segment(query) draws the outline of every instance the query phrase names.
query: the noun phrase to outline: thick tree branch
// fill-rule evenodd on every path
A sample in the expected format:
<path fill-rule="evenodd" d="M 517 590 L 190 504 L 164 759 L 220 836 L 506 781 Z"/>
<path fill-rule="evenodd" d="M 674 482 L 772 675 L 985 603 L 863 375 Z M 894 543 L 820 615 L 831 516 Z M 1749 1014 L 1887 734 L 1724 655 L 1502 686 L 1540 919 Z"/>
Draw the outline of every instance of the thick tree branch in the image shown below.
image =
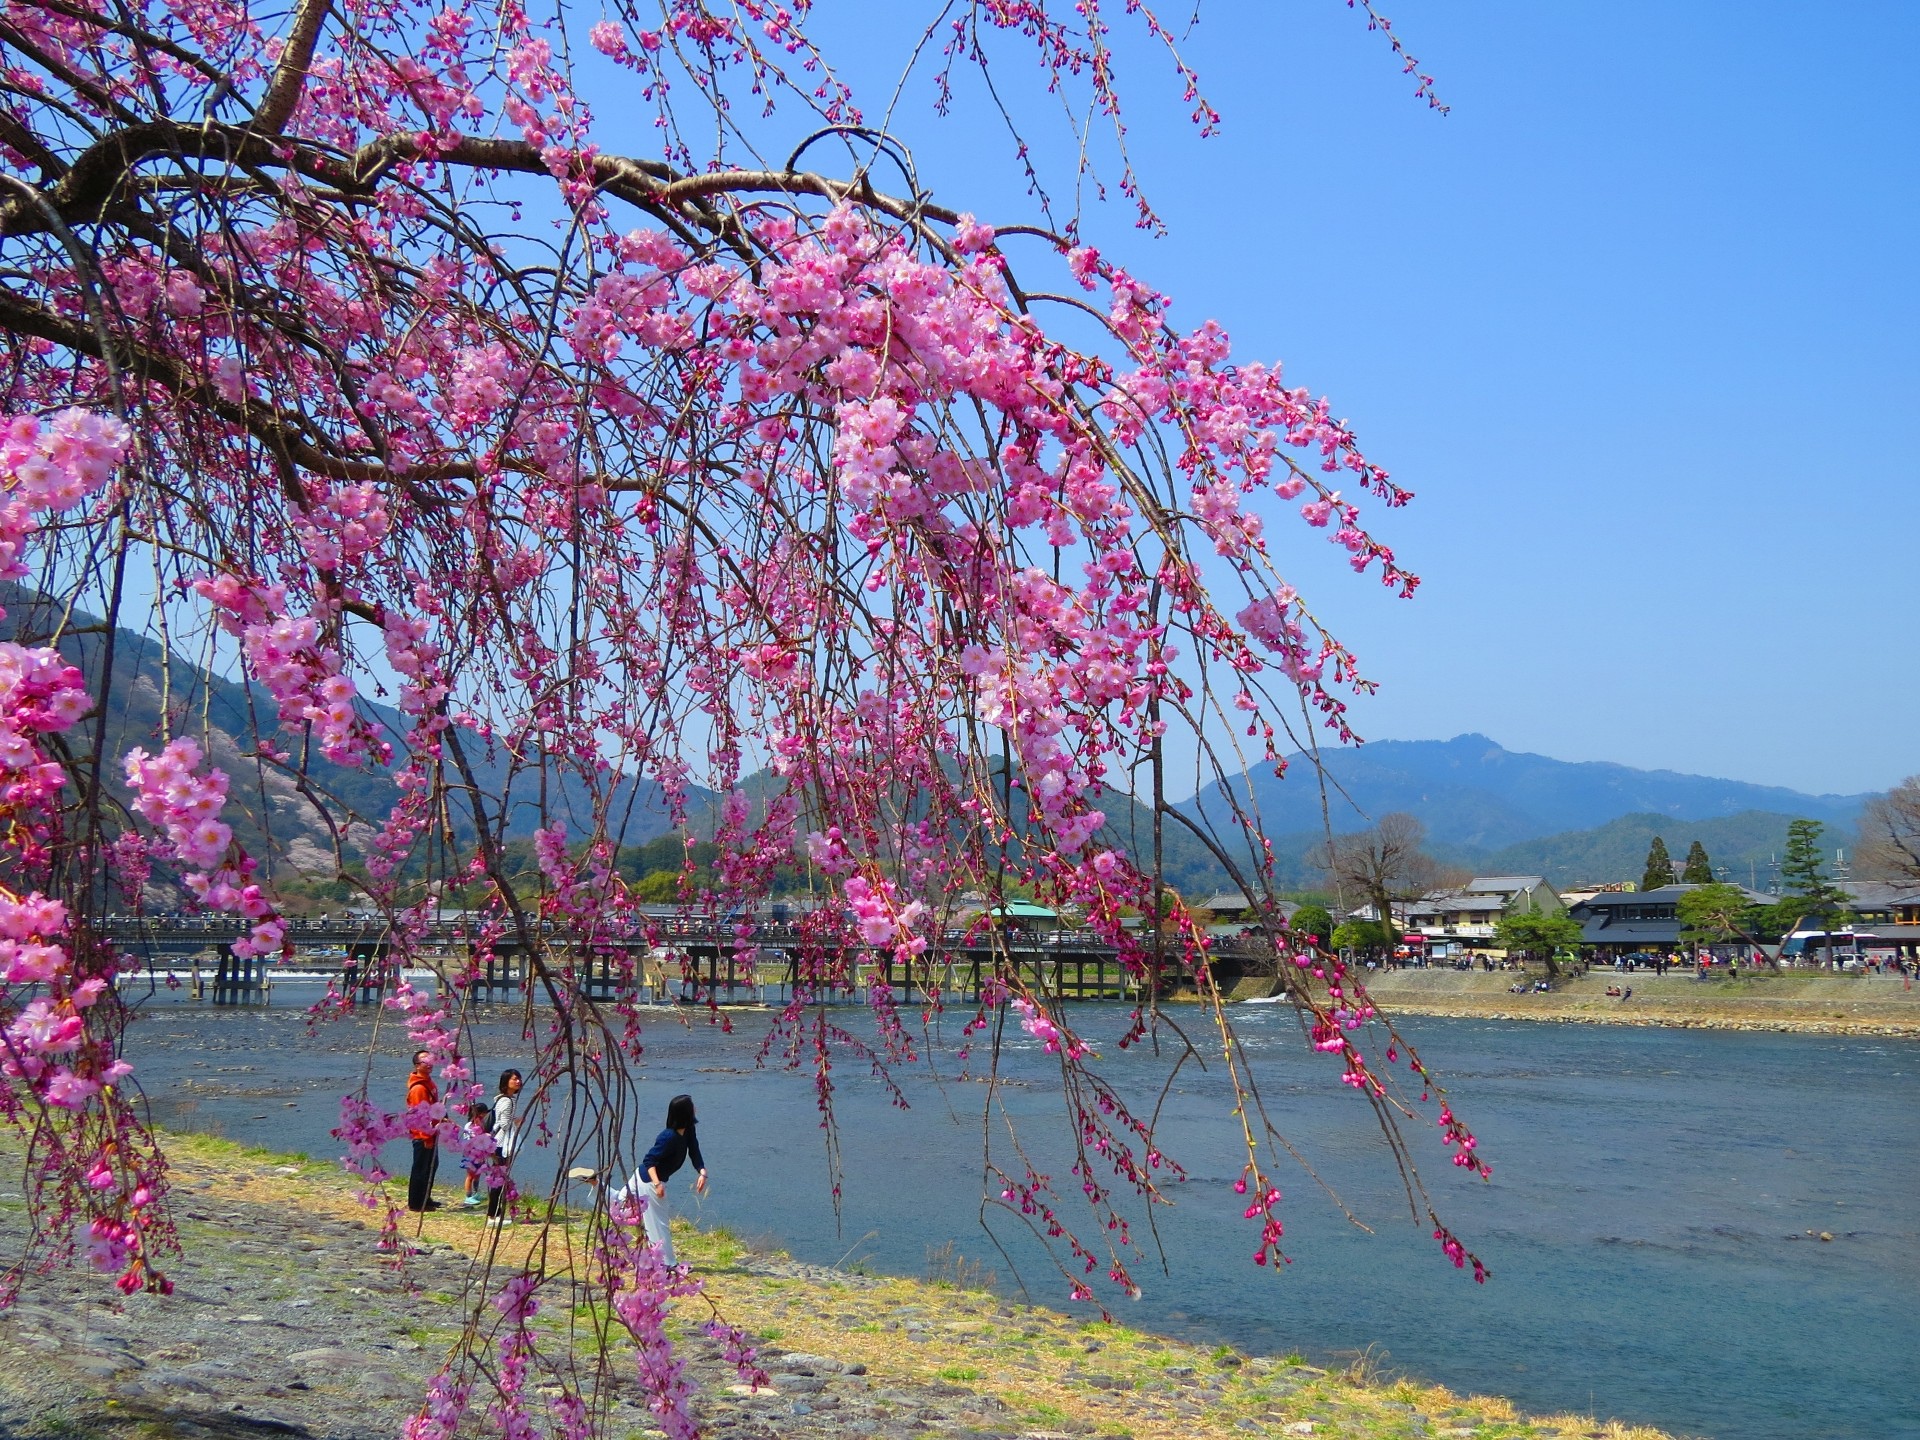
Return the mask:
<path fill-rule="evenodd" d="M 327 454 L 294 435 L 288 418 L 265 405 L 237 405 L 225 399 L 209 382 L 190 375 L 171 358 L 122 338 L 118 360 L 127 371 L 167 390 L 187 404 L 201 408 L 244 430 L 304 471 L 340 481 L 390 483 L 407 487 L 415 502 L 429 506 L 446 503 L 446 498 L 416 488 L 438 481 L 472 479 L 476 472 L 470 461 L 450 460 L 398 469 L 376 462 L 352 460 Z M 91 328 L 32 303 L 11 290 L 0 286 L 0 331 L 41 338 L 95 359 L 108 359 L 98 335 Z"/>
<path fill-rule="evenodd" d="M 167 156 L 267 170 L 285 168 L 349 192 L 370 192 L 395 164 L 418 161 L 470 168 L 539 175 L 550 174 L 543 150 L 525 141 L 475 136 L 424 139 L 412 133 L 383 136 L 345 157 L 302 142 L 271 139 L 256 128 L 157 120 L 119 128 L 82 152 L 46 196 L 53 209 L 70 224 L 110 219 L 109 206 L 127 176 L 146 160 Z M 753 193 L 820 196 L 836 203 L 851 199 L 898 219 L 956 223 L 960 216 L 947 208 L 879 193 L 867 185 L 804 172 L 730 170 L 682 177 L 663 164 L 618 156 L 597 156 L 591 161 L 595 187 L 641 208 L 675 215 L 713 234 L 729 228 L 729 222 L 700 203 L 716 196 Z M 51 222 L 35 208 L 16 199 L 0 202 L 0 238 L 45 232 Z"/>
<path fill-rule="evenodd" d="M 252 128 L 267 134 L 278 135 L 283 131 L 297 104 L 305 82 L 319 35 L 331 8 L 330 0 L 300 0 L 282 53 L 267 92 L 253 118 Z"/>
<path fill-rule="evenodd" d="M 65 167 L 56 154 L 42 143 L 39 138 L 10 110 L 0 107 L 0 143 L 12 149 L 40 170 L 43 181 L 53 180 L 64 172 Z"/>

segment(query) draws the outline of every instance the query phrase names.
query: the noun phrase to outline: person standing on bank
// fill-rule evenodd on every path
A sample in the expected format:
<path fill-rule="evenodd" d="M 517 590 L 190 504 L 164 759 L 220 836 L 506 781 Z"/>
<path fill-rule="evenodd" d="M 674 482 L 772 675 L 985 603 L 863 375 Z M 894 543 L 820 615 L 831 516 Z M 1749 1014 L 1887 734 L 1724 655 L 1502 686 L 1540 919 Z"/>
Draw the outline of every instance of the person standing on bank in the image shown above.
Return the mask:
<path fill-rule="evenodd" d="M 518 1127 L 515 1117 L 516 1100 L 523 1087 L 523 1078 L 520 1071 L 510 1068 L 501 1073 L 498 1084 L 498 1092 L 492 1104 L 492 1131 L 495 1147 L 495 1164 L 505 1169 L 517 1147 Z M 511 1225 L 513 1220 L 506 1214 L 505 1195 L 505 1179 L 502 1175 L 500 1182 L 489 1187 L 487 1198 L 487 1225 L 498 1228 Z"/>
<path fill-rule="evenodd" d="M 408 1210 L 417 1213 L 440 1208 L 432 1198 L 432 1188 L 437 1160 L 436 1131 L 430 1126 L 426 1129 L 409 1128 L 412 1145 L 412 1158 L 408 1188 Z M 407 1109 L 436 1104 L 440 1097 L 433 1075 L 431 1051 L 419 1050 L 413 1056 L 414 1066 L 409 1078 L 406 1094 Z"/>
<path fill-rule="evenodd" d="M 642 1217 L 648 1244 L 660 1250 L 665 1265 L 676 1264 L 671 1231 L 671 1216 L 666 1197 L 668 1181 L 690 1158 L 697 1172 L 694 1188 L 697 1194 L 705 1194 L 709 1180 L 697 1136 L 697 1123 L 692 1096 L 684 1094 L 673 1097 L 668 1106 L 665 1125 L 625 1189 L 626 1197 L 645 1200 Z"/>

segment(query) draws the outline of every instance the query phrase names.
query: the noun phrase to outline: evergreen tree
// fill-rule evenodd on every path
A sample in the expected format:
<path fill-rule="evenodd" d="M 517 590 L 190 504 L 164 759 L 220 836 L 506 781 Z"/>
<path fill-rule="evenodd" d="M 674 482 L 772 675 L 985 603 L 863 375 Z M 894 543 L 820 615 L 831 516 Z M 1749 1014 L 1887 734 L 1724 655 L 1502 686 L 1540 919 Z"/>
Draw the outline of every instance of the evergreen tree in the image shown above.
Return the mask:
<path fill-rule="evenodd" d="M 1747 938 L 1755 908 L 1738 886 L 1710 882 L 1682 896 L 1677 905 L 1678 917 L 1683 924 L 1682 939 L 1718 943 Z"/>
<path fill-rule="evenodd" d="M 1782 889 L 1787 896 L 1811 897 L 1825 886 L 1818 843 L 1824 827 L 1820 822 L 1804 819 L 1795 819 L 1790 823 L 1781 870 Z"/>
<path fill-rule="evenodd" d="M 1329 948 L 1335 927 L 1329 911 L 1323 907 L 1315 905 L 1302 905 L 1291 917 L 1289 928 L 1296 939 L 1304 943 L 1309 937 L 1322 948 Z"/>
<path fill-rule="evenodd" d="M 1683 883 L 1704 885 L 1714 883 L 1714 878 L 1709 857 L 1701 842 L 1696 839 L 1692 843 L 1685 861 L 1681 879 Z"/>
<path fill-rule="evenodd" d="M 1831 883 L 1822 870 L 1819 840 L 1824 828 L 1820 822 L 1804 819 L 1791 821 L 1781 867 L 1782 897 L 1772 908 L 1778 915 L 1781 928 L 1810 920 L 1829 933 L 1845 914 L 1848 896 Z M 1830 963 L 1832 942 L 1830 932 L 1824 943 Z"/>
<path fill-rule="evenodd" d="M 1674 883 L 1674 872 L 1670 856 L 1662 837 L 1656 835 L 1653 839 L 1646 860 L 1640 888 L 1643 892 Z"/>
<path fill-rule="evenodd" d="M 1823 872 L 1819 841 L 1825 826 L 1820 822 L 1804 819 L 1791 821 L 1781 868 L 1781 880 L 1785 898 L 1802 902 L 1803 913 L 1824 916 L 1834 915 L 1844 908 L 1847 895 L 1835 887 Z"/>

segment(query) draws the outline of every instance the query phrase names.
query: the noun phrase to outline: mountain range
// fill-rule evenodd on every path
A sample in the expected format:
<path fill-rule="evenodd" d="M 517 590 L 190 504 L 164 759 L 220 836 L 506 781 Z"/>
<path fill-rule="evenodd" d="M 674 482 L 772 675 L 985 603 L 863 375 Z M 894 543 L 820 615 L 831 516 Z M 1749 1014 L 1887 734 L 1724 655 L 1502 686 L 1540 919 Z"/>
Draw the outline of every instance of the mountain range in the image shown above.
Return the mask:
<path fill-rule="evenodd" d="M 1321 774 L 1327 813 L 1335 833 L 1362 829 L 1390 811 L 1411 812 L 1427 826 L 1430 848 L 1439 858 L 1487 873 L 1540 873 L 1559 885 L 1637 878 L 1652 837 L 1661 834 L 1677 861 L 1696 838 L 1732 879 L 1764 885 L 1792 818 L 1805 817 L 1828 826 L 1827 845 L 1852 847 L 1854 825 L 1868 795 L 1810 795 L 1779 787 L 1601 762 L 1569 762 L 1507 749 L 1482 734 L 1465 734 L 1446 741 L 1380 741 L 1323 752 L 1318 761 L 1296 754 L 1284 779 L 1268 771 L 1211 785 L 1175 810 L 1197 827 L 1230 836 L 1234 801 L 1255 818 L 1274 855 L 1277 883 L 1286 888 L 1312 887 L 1317 877 L 1306 857 L 1324 834 Z M 215 762 L 236 777 L 260 774 L 246 758 L 254 725 L 271 729 L 274 703 L 260 687 L 225 680 L 175 654 L 165 656 L 153 637 L 122 627 L 113 631 L 114 709 L 108 718 L 108 755 L 156 741 L 163 708 L 207 726 Z M 245 841 L 291 857 L 308 873 L 330 869 L 332 833 L 285 777 L 268 773 L 261 788 L 236 785 L 235 798 L 250 813 L 234 817 Z M 384 772 L 347 770 L 316 760 L 311 775 L 318 789 L 336 798 L 335 815 L 382 816 L 397 792 Z M 1163 827 L 1167 880 L 1190 896 L 1230 883 L 1218 859 L 1175 818 Z M 630 845 L 664 833 L 669 823 L 657 784 L 623 779 L 614 798 Z M 50 631 L 55 617 L 45 601 L 20 586 L 0 586 L 0 638 L 29 641 Z M 1148 812 L 1121 796 L 1109 796 L 1107 842 L 1142 855 L 1152 832 Z M 60 648 L 87 674 L 96 694 L 107 628 L 77 614 Z M 503 755 L 473 754 L 475 777 L 490 812 L 500 806 L 510 775 Z M 538 819 L 519 783 L 507 796 L 510 836 L 529 833 Z M 370 722 L 397 740 L 405 731 L 400 715 L 376 703 L 363 704 Z M 587 814 L 575 780 L 548 799 L 549 812 Z"/>
<path fill-rule="evenodd" d="M 1296 754 L 1284 779 L 1264 770 L 1247 779 L 1215 782 L 1181 808 L 1222 834 L 1236 802 L 1254 817 L 1274 852 L 1280 884 L 1309 885 L 1315 876 L 1304 857 L 1320 840 L 1329 821 L 1335 834 L 1364 828 L 1391 811 L 1411 813 L 1427 826 L 1430 848 L 1439 858 L 1486 873 L 1538 873 L 1560 885 L 1638 878 L 1652 836 L 1662 835 L 1677 860 L 1697 837 L 1730 879 L 1766 881 L 1769 861 L 1783 850 L 1788 823 L 1797 817 L 1818 820 L 1829 828 L 1829 844 L 1851 848 L 1857 816 L 1869 795 L 1811 795 L 1785 788 L 1602 762 L 1570 762 L 1508 749 L 1477 732 L 1442 741 L 1377 741 L 1320 754 L 1328 822 L 1322 822 L 1322 792 L 1312 757 Z"/>
<path fill-rule="evenodd" d="M 1657 835 L 1666 841 L 1677 871 L 1692 841 L 1698 840 L 1707 851 L 1718 878 L 1764 891 L 1777 876 L 1776 866 L 1785 849 L 1788 826 L 1793 819 L 1816 817 L 1763 811 L 1748 811 L 1734 815 L 1687 821 L 1644 812 L 1622 816 L 1597 827 L 1536 838 L 1491 852 L 1448 852 L 1441 846 L 1442 856 L 1485 874 L 1541 874 L 1560 886 L 1640 879 L 1651 842 Z M 1851 825 L 1828 822 L 1828 831 L 1822 838 L 1829 871 L 1837 848 L 1852 853 L 1854 837 Z"/>
<path fill-rule="evenodd" d="M 1362 829 L 1386 812 L 1403 811 L 1421 818 L 1436 845 L 1486 852 L 1552 834 L 1603 825 L 1626 814 L 1647 814 L 1679 820 L 1702 820 L 1762 810 L 1850 826 L 1868 795 L 1809 795 L 1784 788 L 1599 762 L 1570 762 L 1507 749 L 1484 735 L 1467 733 L 1444 741 L 1377 741 L 1321 754 L 1333 831 Z M 1193 802 L 1193 813 L 1215 820 L 1228 814 L 1233 799 L 1249 803 L 1267 835 L 1322 830 L 1321 798 L 1310 757 L 1296 754 L 1285 779 L 1262 771 L 1249 783 L 1209 785 Z"/>
<path fill-rule="evenodd" d="M 231 783 L 226 818 L 250 853 L 287 861 L 307 875 L 331 875 L 337 834 L 348 853 L 358 853 L 356 828 L 385 819 L 400 793 L 388 771 L 337 766 L 314 754 L 308 761 L 306 794 L 285 773 L 251 760 L 255 733 L 287 743 L 288 735 L 275 735 L 277 706 L 263 686 L 230 681 L 162 646 L 156 637 L 75 611 L 63 628 L 59 608 L 24 586 L 0 585 L 0 639 L 34 645 L 61 627 L 59 651 L 87 676 L 89 691 L 97 696 L 111 636 L 111 707 L 106 717 L 106 788 L 124 803 L 131 799 L 117 760 L 133 748 L 158 749 L 162 733 L 195 735 L 205 742 L 210 766 L 226 771 Z M 467 738 L 466 753 L 489 822 L 506 807 L 505 838 L 526 838 L 541 822 L 539 804 L 578 835 L 588 831 L 591 807 L 583 783 L 572 769 L 559 770 L 557 787 L 545 794 L 535 767 L 513 768 L 505 751 Z M 621 825 L 623 843 L 640 844 L 672 828 L 663 793 L 657 782 L 624 778 L 615 784 L 607 813 Z M 408 725 L 398 711 L 362 696 L 356 704 L 374 731 L 393 743 L 397 759 L 404 755 Z M 474 822 L 468 798 L 457 786 L 448 796 L 455 828 L 470 833 Z M 92 738 L 93 716 L 76 728 L 82 749 Z"/>

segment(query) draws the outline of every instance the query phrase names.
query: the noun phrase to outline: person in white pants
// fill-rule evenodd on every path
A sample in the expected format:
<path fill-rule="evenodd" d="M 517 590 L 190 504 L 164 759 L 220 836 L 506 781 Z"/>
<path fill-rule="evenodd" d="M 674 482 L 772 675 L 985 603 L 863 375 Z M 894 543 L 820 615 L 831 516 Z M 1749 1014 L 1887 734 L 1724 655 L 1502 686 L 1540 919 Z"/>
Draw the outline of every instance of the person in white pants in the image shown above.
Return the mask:
<path fill-rule="evenodd" d="M 659 1249 L 664 1263 L 672 1267 L 676 1262 L 671 1230 L 671 1213 L 667 1198 L 667 1181 L 690 1160 L 697 1172 L 694 1187 L 697 1194 L 705 1194 L 709 1180 L 697 1136 L 697 1123 L 692 1097 L 682 1093 L 669 1102 L 665 1126 L 628 1182 L 610 1195 L 611 1202 L 643 1200 L 642 1221 L 649 1246 Z"/>

